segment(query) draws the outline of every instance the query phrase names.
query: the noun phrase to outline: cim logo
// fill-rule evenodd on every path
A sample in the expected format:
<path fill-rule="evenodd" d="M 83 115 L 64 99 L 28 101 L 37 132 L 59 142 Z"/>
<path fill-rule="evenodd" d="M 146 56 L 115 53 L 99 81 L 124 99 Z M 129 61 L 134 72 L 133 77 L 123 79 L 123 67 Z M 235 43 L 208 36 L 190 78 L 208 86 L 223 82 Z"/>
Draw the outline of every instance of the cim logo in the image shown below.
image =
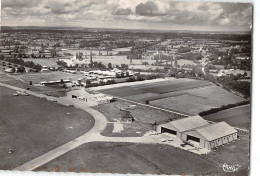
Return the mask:
<path fill-rule="evenodd" d="M 241 167 L 241 166 L 237 164 L 235 165 L 229 165 L 225 163 L 221 166 L 224 172 L 235 172 L 239 170 L 237 169 Z"/>

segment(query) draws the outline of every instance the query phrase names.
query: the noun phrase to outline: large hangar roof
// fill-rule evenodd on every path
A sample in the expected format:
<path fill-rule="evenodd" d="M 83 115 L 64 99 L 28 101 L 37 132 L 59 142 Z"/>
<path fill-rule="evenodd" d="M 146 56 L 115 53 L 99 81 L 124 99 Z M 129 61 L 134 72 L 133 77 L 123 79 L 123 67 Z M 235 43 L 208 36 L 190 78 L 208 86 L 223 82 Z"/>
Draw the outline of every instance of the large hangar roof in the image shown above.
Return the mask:
<path fill-rule="evenodd" d="M 169 122 L 170 124 L 176 128 L 181 132 L 182 132 L 196 128 L 209 124 L 208 122 L 201 117 L 197 115 L 197 116 L 188 117 L 183 119 L 180 119 L 175 121 Z"/>
<path fill-rule="evenodd" d="M 200 128 L 199 128 L 195 130 L 199 133 L 209 141 L 212 141 L 222 137 L 227 136 L 233 134 L 237 132 L 237 130 L 232 127 L 225 122 L 220 122 L 218 123 L 217 123 Z"/>

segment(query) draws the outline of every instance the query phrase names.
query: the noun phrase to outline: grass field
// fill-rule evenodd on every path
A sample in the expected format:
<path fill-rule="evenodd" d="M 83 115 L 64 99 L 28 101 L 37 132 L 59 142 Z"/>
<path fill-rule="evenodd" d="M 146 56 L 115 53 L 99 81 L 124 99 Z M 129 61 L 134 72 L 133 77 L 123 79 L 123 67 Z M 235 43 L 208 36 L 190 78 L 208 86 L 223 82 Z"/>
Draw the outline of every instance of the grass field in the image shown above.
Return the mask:
<path fill-rule="evenodd" d="M 198 87 L 206 86 L 211 85 L 209 82 L 205 81 L 195 80 L 190 80 L 192 81 L 179 82 L 175 82 L 164 84 L 163 83 L 159 85 L 155 85 L 144 88 L 140 88 L 139 90 L 142 90 L 148 92 L 156 93 L 161 94 L 165 93 L 174 92 L 176 91 L 190 89 Z"/>
<path fill-rule="evenodd" d="M 124 174 L 128 173 L 143 174 L 152 174 L 185 175 L 232 175 L 234 174 L 224 172 L 221 166 L 225 163 L 237 165 L 237 164 L 241 166 L 235 174 L 237 176 L 241 176 L 248 175 L 248 164 L 249 140 L 248 136 L 240 136 L 240 140 L 221 147 L 215 152 L 208 155 L 198 155 L 169 146 L 166 145 L 144 144 L 110 143 L 96 142 L 85 144 L 40 167 L 35 170 L 40 171 L 52 171 L 63 172 L 68 171 L 98 173 L 96 172 L 109 173 L 119 173 Z"/>
<path fill-rule="evenodd" d="M 84 111 L 71 107 L 67 107 L 51 102 L 32 96 L 13 96 L 14 91 L 6 88 L 0 87 L 0 110 L 1 114 L 0 119 L 0 162 L 0 169 L 7 170 L 12 169 L 45 153 L 85 133 L 93 127 L 94 121 L 93 117 Z M 7 154 L 10 148 L 16 151 L 12 154 Z"/>
<path fill-rule="evenodd" d="M 170 80 L 162 81 L 158 83 L 152 83 L 137 85 L 122 87 L 102 90 L 101 92 L 106 93 L 112 95 L 123 97 L 132 96 L 140 94 L 148 93 L 153 94 L 161 94 L 178 91 L 179 90 L 183 90 L 210 85 L 211 85 L 209 82 L 197 80 L 185 79 L 172 80 L 174 79 Z"/>
<path fill-rule="evenodd" d="M 203 118 L 207 120 L 217 122 L 224 121 L 231 125 L 236 127 L 245 128 L 249 130 L 251 125 L 250 123 L 251 121 L 250 109 L 250 105 L 244 105 L 246 106 L 242 106 L 226 110 L 221 111 L 216 113 L 204 116 Z"/>
<path fill-rule="evenodd" d="M 29 83 L 31 81 L 35 84 L 39 83 L 43 81 L 57 81 L 62 79 L 64 80 L 68 80 L 75 81 L 82 77 L 83 77 L 83 75 L 67 73 L 59 71 L 52 71 L 54 72 L 38 73 L 28 73 L 19 75 L 15 75 L 19 78 Z"/>
<path fill-rule="evenodd" d="M 95 142 L 93 143 L 85 144 L 38 168 L 37 171 L 50 171 L 54 170 L 59 171 L 90 172 L 95 173 L 99 172 L 106 173 L 118 173 L 125 174 L 129 173 L 142 174 L 197 174 L 212 168 L 215 167 L 212 163 L 202 159 L 198 156 L 172 147 L 160 145 L 129 144 L 119 143 L 105 143 Z"/>
<path fill-rule="evenodd" d="M 101 90 L 103 93 L 121 97 L 130 100 L 144 103 L 148 100 L 150 103 L 152 105 L 183 113 L 189 115 L 195 115 L 202 111 L 208 110 L 212 108 L 216 108 L 223 105 L 232 104 L 246 100 L 229 92 L 220 87 L 212 85 L 212 84 L 206 81 L 187 79 L 173 79 L 159 82 L 143 84 L 129 86 L 125 86 L 114 88 Z"/>
<path fill-rule="evenodd" d="M 185 91 L 182 91 L 183 94 L 175 95 L 173 95 L 167 98 L 165 98 L 154 100 L 150 102 L 151 104 L 180 112 L 187 113 L 191 115 L 193 115 L 197 114 L 202 111 L 208 110 L 212 108 L 216 108 L 222 106 L 222 105 L 233 104 L 242 101 L 244 101 L 244 99 L 233 94 L 221 88 L 216 86 L 211 86 L 213 87 L 204 87 L 197 89 L 193 89 Z"/>
<path fill-rule="evenodd" d="M 48 86 L 44 86 L 34 85 L 30 86 L 29 83 L 23 82 L 20 80 L 18 80 L 13 77 L 8 77 L 8 76 L 4 74 L 0 74 L 0 82 L 2 82 L 6 84 L 14 86 L 25 89 L 29 88 L 32 91 L 47 95 L 56 97 L 60 97 L 65 96 L 67 92 L 71 90 L 71 88 L 65 88 L 65 89 L 60 87 L 60 88 Z"/>
<path fill-rule="evenodd" d="M 139 136 L 144 134 L 150 130 L 154 130 L 154 126 L 151 125 L 156 121 L 158 123 L 164 123 L 168 121 L 169 119 L 176 120 L 180 118 L 182 118 L 181 117 L 165 112 L 147 107 L 141 106 L 137 106 L 131 110 L 129 110 L 134 118 L 136 120 L 132 123 L 123 123 L 124 129 L 121 133 L 122 134 L 112 134 L 113 128 L 113 124 L 108 124 L 107 128 L 104 130 L 102 134 L 106 136 Z M 117 100 L 119 101 L 108 104 L 103 104 L 93 108 L 99 111 L 106 116 L 109 122 L 116 122 L 121 120 L 121 114 L 120 116 L 121 110 L 118 108 L 123 108 L 128 106 L 132 104 L 123 101 Z"/>

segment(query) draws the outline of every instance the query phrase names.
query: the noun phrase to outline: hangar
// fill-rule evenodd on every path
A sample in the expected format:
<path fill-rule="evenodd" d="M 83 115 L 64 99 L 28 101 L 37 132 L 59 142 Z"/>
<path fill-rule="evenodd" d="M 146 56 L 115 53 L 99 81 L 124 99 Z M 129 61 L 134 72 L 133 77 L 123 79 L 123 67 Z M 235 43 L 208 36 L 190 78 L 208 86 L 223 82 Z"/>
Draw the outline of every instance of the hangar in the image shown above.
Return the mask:
<path fill-rule="evenodd" d="M 191 143 L 198 147 L 205 148 L 209 150 L 210 150 L 219 146 L 237 139 L 237 130 L 232 127 L 225 122 L 211 123 L 210 123 L 199 116 L 191 116 L 193 117 L 189 117 L 182 119 L 181 119 L 164 124 L 158 125 L 157 128 L 157 132 L 160 133 L 169 133 L 175 136 L 183 141 Z"/>

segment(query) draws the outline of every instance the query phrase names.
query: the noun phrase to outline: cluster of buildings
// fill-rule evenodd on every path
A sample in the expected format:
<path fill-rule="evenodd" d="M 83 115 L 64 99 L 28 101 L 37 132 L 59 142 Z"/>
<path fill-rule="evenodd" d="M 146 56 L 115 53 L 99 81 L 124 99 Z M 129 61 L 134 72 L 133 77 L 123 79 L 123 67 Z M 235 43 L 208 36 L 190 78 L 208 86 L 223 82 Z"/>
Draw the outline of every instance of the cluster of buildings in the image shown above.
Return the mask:
<path fill-rule="evenodd" d="M 88 102 L 89 104 L 96 105 L 100 104 L 109 103 L 115 101 L 115 99 L 114 97 L 103 94 L 102 93 L 90 92 L 85 91 L 85 89 L 81 89 L 79 90 L 74 90 L 67 93 L 67 97 L 78 100 L 84 102 Z"/>

